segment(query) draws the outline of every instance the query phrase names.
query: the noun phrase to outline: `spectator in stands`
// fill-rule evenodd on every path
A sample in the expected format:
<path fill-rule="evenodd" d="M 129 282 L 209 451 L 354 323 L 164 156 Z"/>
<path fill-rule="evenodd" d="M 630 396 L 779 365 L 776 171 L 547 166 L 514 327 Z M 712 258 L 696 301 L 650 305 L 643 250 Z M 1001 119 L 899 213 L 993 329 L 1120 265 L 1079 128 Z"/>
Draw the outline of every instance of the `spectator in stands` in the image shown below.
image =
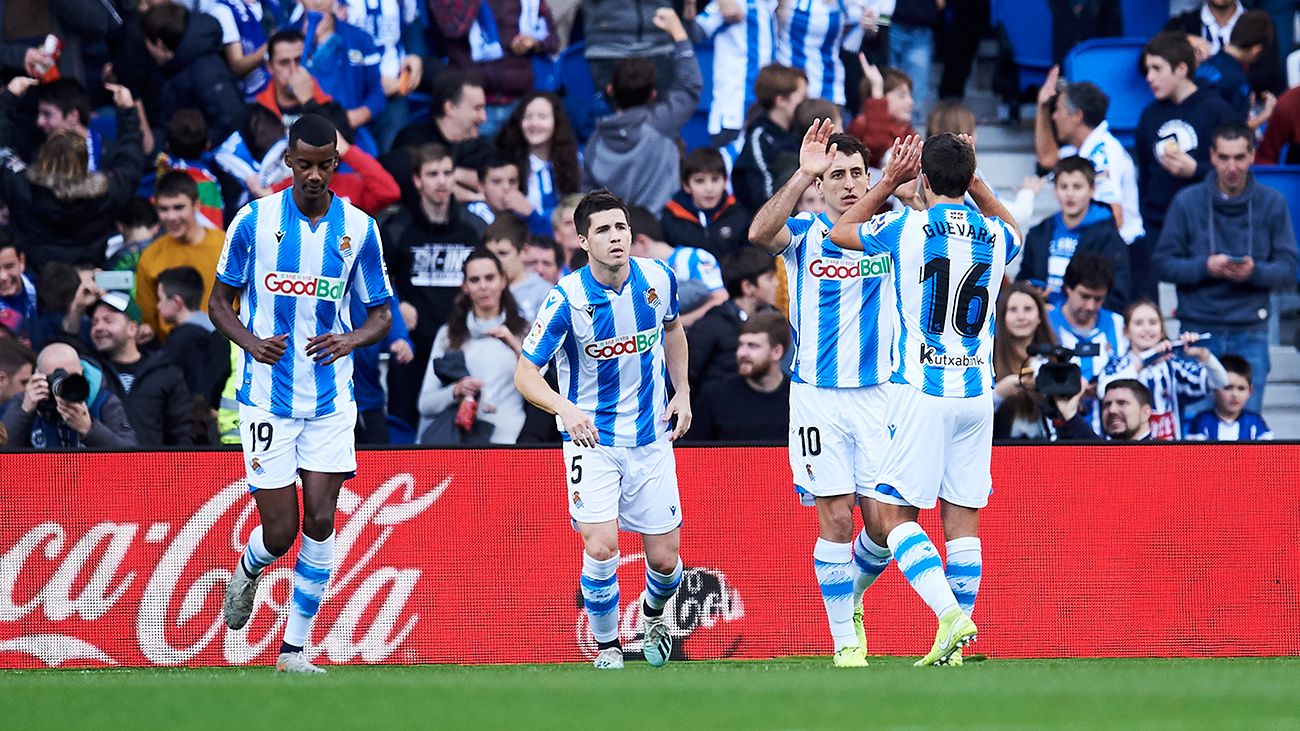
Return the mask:
<path fill-rule="evenodd" d="M 850 6 L 860 14 L 861 10 L 858 3 L 824 2 L 781 2 L 777 11 L 778 25 L 775 59 L 778 64 L 802 68 L 807 75 L 808 96 L 827 99 L 842 107 L 846 104 L 845 87 L 845 69 L 840 56 L 840 48 L 847 32 L 861 21 L 861 16 L 854 17 L 850 10 Z M 897 8 L 894 23 L 898 22 Z M 900 0 L 900 6 L 909 0 Z"/>
<path fill-rule="evenodd" d="M 518 306 L 507 287 L 504 270 L 489 250 L 479 248 L 464 260 L 462 292 L 456 297 L 453 311 L 447 322 L 438 331 L 420 393 L 419 408 L 422 416 L 421 443 L 447 443 L 443 429 L 427 429 L 430 425 L 454 416 L 464 399 L 473 398 L 477 401 L 477 420 L 491 425 L 490 443 L 514 444 L 524 423 L 524 401 L 514 386 L 513 376 L 528 323 L 519 315 Z M 460 371 L 465 374 L 450 380 L 442 377 L 455 370 L 450 361 L 460 359 Z"/>
<path fill-rule="evenodd" d="M 1039 109 L 1035 124 L 1035 145 L 1040 171 L 1051 170 L 1061 159 L 1077 155 L 1091 162 L 1096 172 L 1094 199 L 1109 206 L 1124 242 L 1130 245 L 1144 234 L 1143 220 L 1139 205 L 1138 176 L 1132 159 L 1123 145 L 1110 131 L 1106 118 L 1110 99 L 1092 82 L 1070 83 L 1058 86 L 1059 67 L 1053 67 L 1040 91 L 1038 99 Z M 1128 297 L 1128 284 L 1123 284 L 1123 296 Z"/>
<path fill-rule="evenodd" d="M 108 83 L 117 111 L 117 143 L 113 146 L 102 172 L 89 172 L 87 140 L 76 132 L 58 131 L 43 143 L 35 162 L 25 170 L 16 170 L 10 165 L 0 166 L 0 196 L 8 203 L 14 234 L 26 245 L 29 263 L 38 271 L 49 261 L 104 263 L 107 243 L 113 224 L 114 214 L 131 199 L 144 166 L 144 154 L 141 148 L 139 120 L 131 93 L 123 87 Z M 10 114 L 20 96 L 37 83 L 33 78 L 17 77 L 9 82 L 6 92 L 0 95 L 0 147 L 10 146 Z"/>
<path fill-rule="evenodd" d="M 469 71 L 445 69 L 434 78 L 430 101 L 431 119 L 410 124 L 397 135 L 391 151 L 380 159 L 402 187 L 404 201 L 412 203 L 419 197 L 407 181 L 413 179 L 414 160 L 410 150 L 428 144 L 437 144 L 450 150 L 455 164 L 455 193 L 458 201 L 465 202 L 483 199 L 478 179 L 478 169 L 483 160 L 493 149 L 491 141 L 479 133 L 486 118 L 486 98 L 482 82 Z"/>
<path fill-rule="evenodd" d="M 524 254 L 524 262 L 526 267 L 537 274 L 545 281 L 552 285 L 558 284 L 565 259 L 563 249 L 555 239 L 547 237 L 532 236 L 525 247 Z"/>
<path fill-rule="evenodd" d="M 41 349 L 36 362 L 36 372 L 30 378 L 22 395 L 13 397 L 3 409 L 3 424 L 8 434 L 8 446 L 21 448 L 108 448 L 135 447 L 137 443 L 122 400 L 106 385 L 104 372 L 92 362 L 81 359 L 73 347 L 65 343 L 52 343 Z M 88 394 L 84 401 L 67 400 L 52 393 L 50 381 L 56 377 L 65 378 L 72 375 L 82 376 L 88 383 Z"/>
<path fill-rule="evenodd" d="M 178 109 L 199 108 L 208 122 L 210 141 L 217 146 L 241 125 L 243 110 L 242 97 L 230 70 L 221 54 L 221 28 L 211 16 L 200 13 L 191 13 L 181 6 L 172 4 L 160 4 L 147 11 L 140 22 L 148 52 L 161 71 L 161 83 L 157 124 L 172 117 Z"/>
<path fill-rule="evenodd" d="M 708 132 L 715 147 L 726 145 L 739 138 L 744 128 L 748 111 L 754 102 L 755 81 L 759 71 L 773 61 L 777 1 L 745 2 L 738 0 L 718 0 L 708 3 L 694 20 L 697 27 L 713 45 L 712 96 L 709 106 Z"/>
<path fill-rule="evenodd" d="M 195 444 L 195 427 L 193 417 L 193 403 L 182 372 L 165 354 L 156 352 L 145 355 L 136 345 L 141 323 L 140 309 L 126 292 L 108 292 L 90 309 L 91 321 L 90 337 L 104 368 L 105 387 L 114 391 L 123 401 L 133 430 L 141 446 L 170 446 Z"/>
<path fill-rule="evenodd" d="M 782 369 L 782 361 L 790 346 L 791 339 L 789 322 L 779 313 L 769 312 L 756 315 L 740 324 L 736 353 L 737 374 L 709 385 L 695 401 L 693 423 L 688 437 L 693 441 L 754 442 L 785 442 L 789 427 L 789 399 L 790 379 Z"/>
<path fill-rule="evenodd" d="M 349 126 L 356 131 L 355 143 L 372 155 L 379 155 L 379 148 L 368 125 L 384 111 L 386 100 L 379 70 L 381 56 L 369 32 L 336 18 L 337 0 L 301 0 L 305 13 L 300 28 L 306 40 L 303 64 L 323 90 L 345 109 Z"/>
<path fill-rule="evenodd" d="M 1096 395 L 1096 381 L 1110 359 L 1127 351 L 1128 343 L 1123 331 L 1123 317 L 1103 307 L 1114 280 L 1114 270 L 1109 260 L 1095 254 L 1079 253 L 1074 256 L 1066 268 L 1063 279 L 1064 301 L 1060 306 L 1050 311 L 1048 319 L 1058 342 L 1066 348 L 1074 349 L 1081 344 L 1096 344 L 1099 348 L 1098 356 L 1075 357 L 1071 360 L 1079 365 L 1085 388 L 1081 409 L 1096 432 L 1102 431 Z"/>
<path fill-rule="evenodd" d="M 87 139 L 88 169 L 93 172 L 101 169 L 105 151 L 105 142 L 100 134 L 91 130 L 87 126 L 91 118 L 90 99 L 85 86 L 75 79 L 63 78 L 37 86 L 35 92 L 37 104 L 36 124 L 46 139 L 58 130 L 69 130 Z"/>
<path fill-rule="evenodd" d="M 388 445 L 391 441 L 384 392 L 380 379 L 379 356 L 381 352 L 390 352 L 393 363 L 406 367 L 414 362 L 414 349 L 405 320 L 397 299 L 390 298 L 390 312 L 392 324 L 387 335 L 380 342 L 353 351 L 353 383 L 358 412 L 355 430 L 357 444 L 374 445 Z M 360 298 L 351 298 L 351 323 L 365 322 L 366 308 Z"/>
<path fill-rule="evenodd" d="M 747 232 L 752 216 L 726 189 L 727 173 L 724 159 L 716 149 L 700 148 L 687 154 L 681 165 L 682 189 L 673 196 L 662 211 L 663 239 L 673 246 L 703 249 L 719 259 L 729 256 L 741 247 L 747 245 Z"/>
<path fill-rule="evenodd" d="M 1151 394 L 1147 387 L 1139 381 L 1132 379 L 1120 379 L 1110 383 L 1102 400 L 1101 413 L 1106 438 L 1113 441 L 1149 441 L 1155 439 L 1151 428 Z"/>
<path fill-rule="evenodd" d="M 14 337 L 0 336 L 0 418 L 10 401 L 26 392 L 28 383 L 33 375 L 36 364 L 36 356 L 29 347 Z"/>
<path fill-rule="evenodd" d="M 679 285 L 679 300 L 684 299 L 680 287 L 691 281 L 698 282 L 706 292 L 702 305 L 692 309 L 679 304 L 683 327 L 691 327 L 712 307 L 726 300 L 727 296 L 717 259 L 707 250 L 684 245 L 674 246 L 664 241 L 665 233 L 660 223 L 650 211 L 640 206 L 631 206 L 628 211 L 629 223 L 633 239 L 631 250 L 633 256 L 658 259 L 664 261 L 674 273 Z"/>
<path fill-rule="evenodd" d="M 574 220 L 574 213 L 582 198 L 581 194 L 574 193 L 562 198 L 552 214 L 552 227 L 555 239 L 561 246 L 564 256 L 561 262 L 561 275 L 571 272 L 571 265 L 573 258 L 582 251 Z"/>
<path fill-rule="evenodd" d="M 171 330 L 163 346 L 163 352 L 180 369 L 193 402 L 196 444 L 218 444 L 216 416 L 221 394 L 232 374 L 230 342 L 216 329 L 204 310 L 206 284 L 200 272 L 189 265 L 163 270 L 157 277 L 157 308 L 160 320 Z"/>
<path fill-rule="evenodd" d="M 1095 38 L 1118 37 L 1124 36 L 1122 4 L 1121 0 L 1049 0 L 1052 13 L 1052 64 L 1060 65 L 1070 50 L 1083 41 Z"/>
<path fill-rule="evenodd" d="M 756 80 L 755 94 L 761 113 L 746 126 L 744 147 L 732 170 L 732 186 L 739 203 L 749 210 L 756 211 L 773 196 L 797 166 L 798 135 L 791 132 L 796 110 L 808 94 L 808 81 L 802 70 L 777 64 L 762 68 Z"/>
<path fill-rule="evenodd" d="M 707 386 L 736 373 L 735 356 L 740 325 L 755 315 L 774 311 L 777 292 L 776 263 L 772 258 L 755 248 L 745 247 L 723 262 L 724 280 L 729 299 L 719 305 L 708 310 L 691 329 L 689 340 L 689 363 L 688 376 L 693 394 L 701 394 Z"/>
<path fill-rule="evenodd" d="M 1229 42 L 1223 45 L 1221 50 L 1200 63 L 1193 78 L 1199 87 L 1209 89 L 1218 93 L 1230 107 L 1239 121 L 1245 121 L 1251 129 L 1257 129 L 1266 123 L 1274 110 L 1277 100 L 1271 92 L 1264 90 L 1259 93 L 1260 111 L 1253 114 L 1252 102 L 1257 97 L 1252 91 L 1248 71 L 1258 62 L 1266 47 L 1273 43 L 1274 35 L 1273 22 L 1266 11 L 1257 9 L 1244 13 L 1234 24 Z"/>
<path fill-rule="evenodd" d="M 278 116 L 286 129 L 303 113 L 310 111 L 332 100 L 331 96 L 323 91 L 313 75 L 301 62 L 306 41 L 300 31 L 290 28 L 277 31 L 267 42 L 267 53 L 270 81 L 255 98 L 256 102 Z"/>
<path fill-rule="evenodd" d="M 500 152 L 515 160 L 521 171 L 527 171 L 527 180 L 523 188 L 528 203 L 535 214 L 526 215 L 532 234 L 552 235 L 552 215 L 562 196 L 580 193 L 581 175 L 576 137 L 560 99 L 550 92 L 531 92 L 521 98 L 497 136 L 496 145 Z"/>
<path fill-rule="evenodd" d="M 1197 59 L 1202 61 L 1218 53 L 1229 44 L 1234 29 L 1247 11 L 1240 0 L 1206 0 L 1199 9 L 1190 10 L 1171 17 L 1165 27 L 1165 32 L 1178 32 L 1184 35 L 1193 47 Z M 1249 75 L 1252 88 L 1279 93 L 1285 88 L 1277 43 L 1275 35 L 1266 45 L 1257 64 L 1252 67 Z"/>
<path fill-rule="evenodd" d="M 674 42 L 675 76 L 672 87 L 660 99 L 655 89 L 655 68 L 647 58 L 629 58 L 619 64 L 609 89 L 617 112 L 599 121 L 586 149 L 583 174 L 583 188 L 607 188 L 629 205 L 641 205 L 653 211 L 661 210 L 675 192 L 680 170 L 680 156 L 677 143 L 682 128 L 692 115 L 698 103 L 703 83 L 693 49 L 680 19 L 671 9 L 661 8 L 654 16 L 655 27 L 667 33 Z"/>
<path fill-rule="evenodd" d="M 1288 90 L 1279 97 L 1256 153 L 1254 163 L 1264 165 L 1289 164 L 1300 164 L 1300 86 Z M 1286 149 L 1285 159 L 1281 156 Z"/>
<path fill-rule="evenodd" d="M 115 224 L 118 235 L 110 238 L 107 251 L 108 261 L 104 268 L 115 271 L 136 271 L 141 253 L 158 237 L 160 230 L 160 222 L 152 201 L 146 198 L 134 197 L 115 216 Z"/>
<path fill-rule="evenodd" d="M 38 304 L 36 321 L 22 323 L 31 339 L 33 348 L 39 352 L 47 343 L 57 341 L 81 344 L 79 334 L 87 328 L 87 311 L 103 293 L 94 283 L 94 266 L 84 264 L 80 269 L 64 262 L 52 261 L 42 268 L 37 291 Z"/>
<path fill-rule="evenodd" d="M 216 174 L 216 166 L 211 165 L 208 153 L 210 145 L 206 123 L 201 113 L 194 109 L 180 109 L 165 124 L 165 152 L 158 154 L 154 164 L 154 172 L 147 173 L 142 179 L 137 196 L 152 197 L 158 177 L 170 171 L 180 171 L 192 178 L 197 185 L 198 197 L 195 207 L 195 212 L 204 227 L 220 229 L 224 228 L 223 193 Z"/>
<path fill-rule="evenodd" d="M 531 324 L 543 302 L 553 285 L 535 272 L 527 268 L 523 256 L 524 248 L 528 240 L 528 230 L 520 219 L 512 215 L 503 215 L 489 225 L 484 235 L 484 246 L 498 259 L 511 294 L 517 305 L 522 318 Z"/>
<path fill-rule="evenodd" d="M 510 115 L 519 99 L 533 90 L 534 78 L 532 67 L 533 55 L 552 55 L 560 49 L 546 0 L 525 3 L 520 0 L 476 0 L 462 3 L 430 3 L 431 14 L 446 41 L 446 51 L 451 65 L 462 68 L 476 68 L 482 75 L 487 101 L 487 117 L 480 132 L 485 136 L 493 137 Z"/>
<path fill-rule="evenodd" d="M 389 274 L 404 313 L 409 309 L 418 315 L 415 325 L 410 328 L 415 357 L 412 367 L 390 364 L 388 382 L 389 412 L 414 428 L 417 419 L 416 398 L 436 333 L 451 315 L 455 298 L 461 291 L 463 264 L 471 252 L 481 244 L 481 236 L 469 220 L 477 218 L 453 199 L 454 165 L 450 151 L 441 145 L 431 144 L 420 147 L 416 152 L 414 164 L 418 174 L 412 183 L 420 195 L 416 204 L 404 203 L 400 211 L 384 226 L 382 235 Z"/>
<path fill-rule="evenodd" d="M 895 139 L 903 139 L 916 133 L 912 126 L 912 115 L 915 104 L 912 89 L 912 79 L 900 70 L 892 68 L 879 69 L 868 62 L 863 54 L 858 55 L 864 73 L 862 109 L 849 125 L 847 133 L 856 137 L 867 146 L 871 159 L 868 163 L 883 169 L 888 154 Z"/>
<path fill-rule="evenodd" d="M 1110 382 L 1129 378 L 1138 380 L 1148 387 L 1152 398 L 1151 429 L 1155 440 L 1173 440 L 1183 438 L 1182 415 L 1187 404 L 1204 397 L 1227 382 L 1227 376 L 1218 359 L 1207 348 L 1195 345 L 1199 333 L 1184 331 L 1176 343 L 1170 341 L 1158 305 L 1150 300 L 1137 300 L 1125 310 L 1125 334 L 1130 346 L 1127 352 L 1110 360 L 1098 380 L 1098 392 L 1104 394 Z"/>
<path fill-rule="evenodd" d="M 1026 282 L 1018 281 L 1002 287 L 996 313 L 994 347 L 995 405 L 1024 391 L 1021 378 L 1025 367 L 1036 367 L 1042 361 L 1028 354 L 1029 345 L 1040 344 L 1055 345 L 1057 341 L 1049 321 L 1047 304 L 1039 290 Z"/>
<path fill-rule="evenodd" d="M 1276 190 L 1259 184 L 1249 170 L 1254 148 L 1254 133 L 1239 122 L 1221 127 L 1213 133 L 1211 161 L 1214 171 L 1200 184 L 1185 188 L 1174 198 L 1153 264 L 1161 279 L 1178 286 L 1178 313 L 1183 330 L 1212 334 L 1208 348 L 1218 355 L 1237 354 L 1251 363 L 1255 380 L 1248 409 L 1259 411 L 1270 366 L 1267 331 L 1271 291 L 1295 284 L 1297 269 L 1297 246 L 1286 199 Z"/>
<path fill-rule="evenodd" d="M 374 41 L 380 53 L 380 78 L 387 101 L 383 113 L 370 125 L 381 151 L 390 150 L 396 134 L 409 122 L 410 108 L 406 95 L 421 87 L 424 76 L 424 56 L 426 52 L 424 13 L 414 2 L 371 2 L 345 2 L 347 22 L 366 31 Z"/>
<path fill-rule="evenodd" d="M 1094 184 L 1096 173 L 1092 163 L 1083 157 L 1073 156 L 1061 159 L 1054 166 L 1054 190 L 1061 210 L 1032 228 L 1025 237 L 1021 263 L 1016 279 L 1028 281 L 1042 290 L 1051 306 L 1059 306 L 1065 299 L 1062 285 L 1065 271 L 1072 257 L 1079 253 L 1097 254 L 1111 262 L 1115 275 L 1104 305 L 1113 311 L 1122 310 L 1129 299 L 1129 251 L 1117 229 L 1111 207 L 1094 202 Z"/>
<path fill-rule="evenodd" d="M 1252 369 L 1250 363 L 1243 358 L 1229 354 L 1220 359 L 1226 373 L 1227 385 L 1214 391 L 1214 408 L 1200 413 L 1193 417 L 1188 425 L 1186 438 L 1190 440 L 1239 441 L 1272 440 L 1274 436 L 1261 415 L 1255 411 L 1247 410 L 1246 405 L 1252 394 Z"/>
<path fill-rule="evenodd" d="M 287 179 L 291 181 L 291 175 L 284 161 L 288 140 L 285 126 L 275 112 L 258 103 L 247 107 L 247 118 L 241 128 L 230 136 L 215 152 L 214 160 L 226 177 L 227 184 L 223 189 L 226 211 L 230 212 L 230 218 L 249 201 L 270 194 L 272 185 Z M 313 103 L 301 108 L 316 111 L 324 108 Z M 269 89 L 276 89 L 279 82 L 273 82 Z M 277 52 L 283 46 L 275 45 Z"/>
<path fill-rule="evenodd" d="M 264 17 L 262 0 L 213 0 L 207 6 L 207 13 L 217 20 L 222 32 L 221 42 L 223 55 L 237 82 L 245 101 L 252 101 L 270 83 L 270 74 L 266 67 L 267 43 L 266 22 L 273 19 Z"/>
<path fill-rule="evenodd" d="M 399 185 L 382 165 L 358 146 L 349 143 L 341 131 L 337 131 L 336 147 L 342 163 L 352 170 L 346 173 L 336 172 L 331 180 L 329 188 L 344 199 L 373 216 L 378 216 L 384 209 L 400 200 L 401 193 Z M 287 177 L 271 187 L 276 192 L 292 186 L 292 177 Z"/>
<path fill-rule="evenodd" d="M 27 274 L 25 254 L 12 238 L 0 236 L 0 310 L 8 309 L 14 311 L 25 321 L 30 321 L 37 317 L 37 295 L 35 283 Z"/>
<path fill-rule="evenodd" d="M 141 253 L 136 272 L 136 298 L 144 323 L 165 340 L 172 327 L 160 318 L 156 296 L 158 277 L 165 270 L 180 266 L 190 266 L 202 273 L 204 281 L 200 310 L 206 311 L 206 303 L 215 279 L 216 268 L 224 243 L 224 231 L 201 226 L 195 216 L 198 199 L 198 190 L 194 180 L 183 172 L 173 171 L 161 176 L 155 190 L 155 207 L 162 225 L 163 234 Z"/>
<path fill-rule="evenodd" d="M 844 129 L 842 113 L 844 109 L 825 99 L 809 97 L 800 102 L 796 108 L 794 116 L 793 129 L 806 129 L 819 119 L 828 119 L 836 129 Z"/>
<path fill-rule="evenodd" d="M 39 78 L 47 67 L 57 66 L 60 76 L 85 82 L 87 77 L 82 53 L 90 46 L 104 40 L 115 27 L 108 5 L 72 0 L 49 0 L 41 2 L 27 3 L 10 0 L 0 15 L 0 66 L 7 78 L 19 73 Z M 42 41 L 49 33 L 61 39 L 62 51 L 57 60 L 44 51 Z"/>
<path fill-rule="evenodd" d="M 1196 56 L 1183 33 L 1165 32 L 1156 36 L 1143 50 L 1142 65 L 1147 81 L 1156 98 L 1142 113 L 1136 134 L 1137 166 L 1141 181 L 1140 208 L 1146 235 L 1131 251 L 1134 295 L 1155 299 L 1155 272 L 1151 271 L 1150 256 L 1160 237 L 1167 211 L 1176 193 L 1185 187 L 1203 179 L 1209 169 L 1209 142 L 1216 127 L 1233 121 L 1233 113 L 1216 93 L 1198 88 L 1191 78 L 1196 66 Z"/>
<path fill-rule="evenodd" d="M 917 123 L 924 118 L 930 104 L 930 70 L 933 63 L 934 47 L 933 29 L 939 20 L 940 13 L 946 6 L 946 0 L 897 0 L 892 17 L 892 25 L 889 30 L 889 47 L 890 65 L 905 74 L 914 84 L 916 103 L 913 115 Z"/>
<path fill-rule="evenodd" d="M 494 222 L 498 216 L 511 215 L 527 220 L 530 228 L 540 225 L 541 214 L 531 204 L 520 186 L 520 168 L 513 158 L 494 151 L 482 161 L 479 168 L 479 184 L 483 194 L 483 200 L 470 202 L 467 208 L 487 224 Z"/>
<path fill-rule="evenodd" d="M 673 5 L 667 0 L 655 0 L 632 3 L 597 0 L 582 0 L 583 30 L 585 38 L 585 55 L 596 90 L 605 90 L 611 84 L 620 61 L 633 57 L 646 58 L 655 66 L 654 78 L 660 93 L 665 93 L 675 78 L 676 68 L 674 57 L 675 43 L 654 31 L 656 14 L 661 10 L 668 9 Z"/>

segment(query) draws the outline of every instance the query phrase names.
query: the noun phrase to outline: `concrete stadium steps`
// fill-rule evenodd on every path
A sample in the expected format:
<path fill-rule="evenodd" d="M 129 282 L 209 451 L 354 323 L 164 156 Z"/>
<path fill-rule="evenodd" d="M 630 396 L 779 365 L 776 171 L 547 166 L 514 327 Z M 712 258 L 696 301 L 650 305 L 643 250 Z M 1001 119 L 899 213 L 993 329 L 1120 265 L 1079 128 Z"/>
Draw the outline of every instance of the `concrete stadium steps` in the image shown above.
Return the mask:
<path fill-rule="evenodd" d="M 1269 379 L 1265 389 L 1263 415 L 1278 439 L 1300 439 L 1300 351 L 1290 346 L 1275 346 L 1270 349 L 1271 367 Z"/>

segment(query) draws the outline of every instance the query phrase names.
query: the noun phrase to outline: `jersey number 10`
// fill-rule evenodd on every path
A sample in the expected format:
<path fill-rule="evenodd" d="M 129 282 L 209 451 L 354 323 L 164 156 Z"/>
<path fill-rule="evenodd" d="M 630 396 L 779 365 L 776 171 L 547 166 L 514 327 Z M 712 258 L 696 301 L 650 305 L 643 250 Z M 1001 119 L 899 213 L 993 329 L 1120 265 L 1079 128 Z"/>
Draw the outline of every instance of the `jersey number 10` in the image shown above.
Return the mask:
<path fill-rule="evenodd" d="M 952 322 L 955 331 L 964 337 L 978 337 L 988 312 L 990 295 L 987 287 L 978 283 L 991 267 L 986 263 L 976 263 L 964 274 L 957 293 Z M 930 334 L 942 336 L 948 316 L 948 297 L 951 262 L 946 256 L 927 261 L 920 270 L 920 284 L 929 284 L 927 294 L 929 317 L 924 326 Z"/>

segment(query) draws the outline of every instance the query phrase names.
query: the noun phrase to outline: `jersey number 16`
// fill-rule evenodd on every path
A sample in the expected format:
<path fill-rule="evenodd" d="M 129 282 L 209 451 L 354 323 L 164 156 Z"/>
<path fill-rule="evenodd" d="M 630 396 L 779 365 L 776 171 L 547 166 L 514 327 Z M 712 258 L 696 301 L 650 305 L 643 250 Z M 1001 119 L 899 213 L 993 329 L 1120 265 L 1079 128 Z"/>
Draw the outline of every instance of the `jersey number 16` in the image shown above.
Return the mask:
<path fill-rule="evenodd" d="M 980 283 L 981 278 L 989 271 L 990 265 L 986 263 L 974 263 L 962 278 L 956 297 L 952 325 L 955 331 L 964 337 L 978 337 L 988 313 L 990 295 L 988 288 Z M 928 286 L 926 295 L 929 317 L 924 324 L 929 334 L 942 335 L 948 318 L 948 297 L 951 261 L 944 256 L 926 261 L 920 271 L 920 283 Z"/>

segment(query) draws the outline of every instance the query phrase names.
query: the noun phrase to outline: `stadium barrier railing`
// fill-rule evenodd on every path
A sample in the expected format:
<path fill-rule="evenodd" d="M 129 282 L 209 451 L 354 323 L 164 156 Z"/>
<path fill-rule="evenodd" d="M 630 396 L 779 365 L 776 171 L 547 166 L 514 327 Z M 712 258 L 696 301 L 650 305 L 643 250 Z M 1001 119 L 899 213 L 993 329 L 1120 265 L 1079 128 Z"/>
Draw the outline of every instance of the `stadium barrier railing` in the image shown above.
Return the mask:
<path fill-rule="evenodd" d="M 1296 541 L 1300 486 L 1294 476 L 1300 444 L 995 447 L 992 503 L 980 516 L 985 574 L 974 616 L 982 631 L 971 651 L 994 657 L 1268 656 L 1300 654 L 1300 542 Z M 278 647 L 290 590 L 293 554 L 271 565 L 249 628 L 227 632 L 220 615 L 221 592 L 256 517 L 237 451 L 134 453 L 0 454 L 0 668 L 272 664 Z M 308 651 L 323 663 L 500 663 L 583 661 L 595 651 L 578 598 L 581 543 L 569 524 L 567 502 L 576 499 L 556 449 L 420 450 L 360 451 L 359 472 L 340 496 L 334 577 L 312 631 Z M 704 659 L 829 654 L 828 628 L 810 563 L 817 519 L 793 495 L 786 449 L 770 448 L 681 448 L 676 451 L 682 493 L 684 582 L 667 612 L 681 658 Z M 867 595 L 866 620 L 871 654 L 920 655 L 933 639 L 934 617 L 892 566 Z M 639 651 L 637 599 L 644 583 L 639 538 L 623 537 L 620 630 L 629 653 Z M 941 548 L 943 538 L 932 513 L 922 522 Z"/>

